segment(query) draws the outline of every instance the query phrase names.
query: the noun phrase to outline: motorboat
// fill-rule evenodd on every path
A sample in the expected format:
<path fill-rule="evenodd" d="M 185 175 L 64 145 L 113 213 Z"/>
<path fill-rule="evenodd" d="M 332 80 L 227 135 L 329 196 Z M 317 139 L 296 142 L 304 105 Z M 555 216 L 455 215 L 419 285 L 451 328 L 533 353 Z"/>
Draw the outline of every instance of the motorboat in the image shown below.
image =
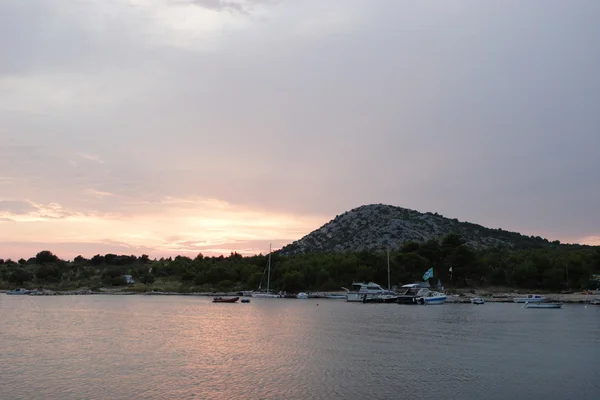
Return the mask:
<path fill-rule="evenodd" d="M 9 295 L 27 295 L 35 291 L 21 288 L 17 288 L 17 289 L 11 291 L 7 291 L 6 294 Z"/>
<path fill-rule="evenodd" d="M 397 295 L 383 294 L 381 295 L 364 295 L 362 302 L 366 304 L 367 303 L 396 303 L 397 301 Z"/>
<path fill-rule="evenodd" d="M 562 308 L 563 304 L 561 303 L 535 303 L 537 302 L 532 303 L 526 302 L 524 306 L 526 308 L 530 308 L 551 309 L 558 309 Z"/>
<path fill-rule="evenodd" d="M 483 298 L 477 297 L 473 298 L 471 298 L 471 303 L 474 304 L 481 305 L 485 303 Z"/>
<path fill-rule="evenodd" d="M 226 298 L 220 297 L 215 297 L 212 302 L 215 303 L 234 303 L 238 301 L 239 299 L 239 297 Z"/>
<path fill-rule="evenodd" d="M 410 284 L 403 285 L 400 289 L 400 293 L 397 297 L 397 304 L 402 304 L 439 305 L 445 303 L 447 297 L 444 293 L 430 290 L 428 287 L 424 287 L 418 283 Z"/>
<path fill-rule="evenodd" d="M 365 283 L 360 282 L 356 282 L 351 285 L 358 287 L 358 289 L 354 291 L 351 291 L 345 288 L 342 288 L 347 291 L 346 296 L 346 302 L 363 302 L 367 298 L 375 298 L 385 296 L 396 296 L 395 292 L 388 290 L 384 289 L 379 285 L 373 282 Z"/>
<path fill-rule="evenodd" d="M 308 299 L 308 294 L 304 292 L 301 292 L 296 295 L 297 300 L 298 299 Z"/>
<path fill-rule="evenodd" d="M 531 294 L 526 297 L 517 297 L 512 300 L 516 303 L 537 303 L 542 302 L 546 299 L 544 296 L 533 294 Z"/>
<path fill-rule="evenodd" d="M 428 290 L 428 292 L 422 297 L 427 305 L 439 305 L 444 304 L 447 298 L 447 296 L 443 293 L 435 291 L 432 291 Z"/>

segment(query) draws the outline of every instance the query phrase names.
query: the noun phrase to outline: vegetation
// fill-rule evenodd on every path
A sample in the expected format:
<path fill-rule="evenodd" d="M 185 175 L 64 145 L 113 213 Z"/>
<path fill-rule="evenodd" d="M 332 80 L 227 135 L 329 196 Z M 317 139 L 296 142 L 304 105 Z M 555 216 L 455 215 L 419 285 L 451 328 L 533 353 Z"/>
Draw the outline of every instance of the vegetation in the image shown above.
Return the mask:
<path fill-rule="evenodd" d="M 437 213 L 423 213 L 405 208 L 381 204 L 372 204 L 359 207 L 339 215 L 315 231 L 281 249 L 282 254 L 290 255 L 321 252 L 376 251 L 386 247 L 399 251 L 399 245 L 412 241 L 421 243 L 431 240 L 438 240 L 450 234 L 458 234 L 473 249 L 489 249 L 499 247 L 506 247 L 514 250 L 549 247 L 549 240 L 536 236 L 526 236 L 516 232 L 511 232 L 500 229 L 492 229 L 468 222 L 462 222 L 455 218 L 447 218 Z"/>
<path fill-rule="evenodd" d="M 521 249 L 499 248 L 475 249 L 460 236 L 451 233 L 440 240 L 430 240 L 424 243 L 406 242 L 397 250 L 390 253 L 390 265 L 392 286 L 421 280 L 424 272 L 434 266 L 435 280 L 440 279 L 446 287 L 501 286 L 529 289 L 550 290 L 596 288 L 600 283 L 593 278 L 600 273 L 600 247 L 564 245 L 554 241 L 547 246 Z M 0 288 L 31 287 L 64 290 L 84 287 L 95 288 L 127 285 L 124 274 L 132 275 L 136 282 L 132 290 L 178 291 L 183 292 L 191 291 L 248 290 L 256 289 L 265 276 L 266 255 L 245 257 L 233 252 L 229 256 L 205 257 L 201 254 L 193 258 L 179 256 L 172 258 L 152 260 L 145 254 L 140 257 L 114 254 L 97 255 L 89 259 L 79 256 L 71 261 L 64 261 L 46 249 L 28 260 L 22 259 L 17 262 L 0 259 Z M 272 254 L 271 289 L 292 292 L 311 290 L 338 290 L 343 286 L 347 287 L 354 281 L 374 281 L 383 284 L 387 283 L 387 264 L 385 251 L 362 251 L 358 252 L 343 252 L 315 253 L 285 256 L 277 252 Z"/>

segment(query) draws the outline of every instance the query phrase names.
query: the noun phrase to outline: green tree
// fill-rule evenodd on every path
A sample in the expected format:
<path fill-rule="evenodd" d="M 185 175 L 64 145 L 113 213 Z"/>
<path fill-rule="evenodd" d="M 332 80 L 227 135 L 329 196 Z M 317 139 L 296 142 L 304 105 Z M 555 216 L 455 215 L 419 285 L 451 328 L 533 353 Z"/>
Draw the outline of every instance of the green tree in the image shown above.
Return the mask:
<path fill-rule="evenodd" d="M 32 281 L 32 277 L 31 273 L 23 269 L 19 268 L 11 272 L 8 276 L 8 282 L 11 283 L 18 285 L 22 285 L 26 282 Z"/>
<path fill-rule="evenodd" d="M 36 262 L 37 264 L 50 263 L 56 262 L 60 259 L 49 250 L 43 250 L 45 251 L 40 251 L 36 256 Z"/>

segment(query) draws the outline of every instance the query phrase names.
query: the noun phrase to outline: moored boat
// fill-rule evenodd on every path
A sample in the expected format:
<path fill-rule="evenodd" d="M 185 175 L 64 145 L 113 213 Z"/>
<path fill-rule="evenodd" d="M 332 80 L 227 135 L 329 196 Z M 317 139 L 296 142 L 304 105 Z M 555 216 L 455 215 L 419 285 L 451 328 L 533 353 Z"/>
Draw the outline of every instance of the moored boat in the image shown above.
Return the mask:
<path fill-rule="evenodd" d="M 526 302 L 524 307 L 526 308 L 530 308 L 551 309 L 558 309 L 562 308 L 563 304 L 561 303 L 542 303 L 536 302 L 532 303 Z"/>
<path fill-rule="evenodd" d="M 395 296 L 395 293 L 392 291 L 383 289 L 381 286 L 373 282 L 366 283 L 356 282 L 351 285 L 359 287 L 359 289 L 355 291 L 351 291 L 344 288 L 347 292 L 346 297 L 346 302 L 363 302 L 366 297 L 378 297 L 386 295 L 389 296 Z"/>
<path fill-rule="evenodd" d="M 212 302 L 215 303 L 234 303 L 238 301 L 239 299 L 239 297 L 226 298 L 220 297 L 215 297 Z"/>
<path fill-rule="evenodd" d="M 430 290 L 429 288 L 425 287 L 418 283 L 406 284 L 401 287 L 401 292 L 397 297 L 397 304 L 404 304 L 439 305 L 444 304 L 447 298 L 447 297 L 444 293 Z"/>
<path fill-rule="evenodd" d="M 6 294 L 9 295 L 27 295 L 33 292 L 32 290 L 29 290 L 21 288 L 17 288 L 17 289 L 11 291 L 7 291 Z"/>
<path fill-rule="evenodd" d="M 262 281 L 259 285 L 259 290 L 256 292 L 252 292 L 251 296 L 254 298 L 281 298 L 285 297 L 281 293 L 277 294 L 270 291 L 270 281 L 271 259 L 271 254 L 272 252 L 271 245 L 270 243 L 269 252 L 267 267 L 267 287 L 266 292 L 261 291 Z"/>
<path fill-rule="evenodd" d="M 471 299 L 471 303 L 474 304 L 481 305 L 485 303 L 483 298 L 477 297 L 476 297 Z"/>
<path fill-rule="evenodd" d="M 447 297 L 444 293 L 439 292 L 435 291 L 429 291 L 423 298 L 425 302 L 425 304 L 432 305 L 439 305 L 444 304 Z"/>
<path fill-rule="evenodd" d="M 395 295 L 384 294 L 382 295 L 370 295 L 364 294 L 362 302 L 365 303 L 396 303 L 397 301 L 397 296 Z"/>
<path fill-rule="evenodd" d="M 516 303 L 539 303 L 545 301 L 546 298 L 544 296 L 533 294 L 531 294 L 526 297 L 517 297 L 512 300 Z"/>
<path fill-rule="evenodd" d="M 296 295 L 297 300 L 298 299 L 308 299 L 308 294 L 304 292 L 301 292 Z"/>

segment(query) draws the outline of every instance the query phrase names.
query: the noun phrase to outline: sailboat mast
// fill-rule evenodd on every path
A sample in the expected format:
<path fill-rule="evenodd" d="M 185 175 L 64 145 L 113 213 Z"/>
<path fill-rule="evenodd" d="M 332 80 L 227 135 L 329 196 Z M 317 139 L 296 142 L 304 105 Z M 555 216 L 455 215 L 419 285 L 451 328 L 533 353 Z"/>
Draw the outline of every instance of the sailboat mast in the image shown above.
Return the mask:
<path fill-rule="evenodd" d="M 389 247 L 387 250 L 387 265 L 388 283 L 388 290 L 391 290 L 390 281 L 390 269 L 389 252 Z"/>
<path fill-rule="evenodd" d="M 267 286 L 267 293 L 270 293 L 269 289 L 270 281 L 270 276 L 271 258 L 271 242 L 270 244 L 268 262 L 268 269 Z"/>

